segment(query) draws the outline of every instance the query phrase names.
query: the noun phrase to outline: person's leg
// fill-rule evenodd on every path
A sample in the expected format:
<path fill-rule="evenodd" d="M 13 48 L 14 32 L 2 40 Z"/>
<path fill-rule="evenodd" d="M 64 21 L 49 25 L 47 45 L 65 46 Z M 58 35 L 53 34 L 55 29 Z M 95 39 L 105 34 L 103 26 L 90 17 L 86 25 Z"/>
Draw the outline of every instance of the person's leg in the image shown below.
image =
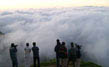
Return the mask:
<path fill-rule="evenodd" d="M 75 67 L 77 67 L 77 61 L 76 59 L 74 63 Z"/>
<path fill-rule="evenodd" d="M 31 61 L 32 63 L 31 58 L 31 56 L 28 57 L 28 61 L 27 64 L 28 62 L 28 67 L 31 67 Z"/>
<path fill-rule="evenodd" d="M 12 67 L 15 67 L 15 64 L 13 60 L 12 61 Z"/>
<path fill-rule="evenodd" d="M 72 66 L 75 67 L 74 64 L 74 62 L 72 62 Z"/>
<path fill-rule="evenodd" d="M 62 67 L 62 58 L 59 58 L 59 67 Z"/>
<path fill-rule="evenodd" d="M 72 61 L 73 67 L 75 67 L 75 61 L 77 60 L 73 59 Z"/>
<path fill-rule="evenodd" d="M 25 67 L 28 67 L 28 59 L 26 55 L 25 58 Z"/>
<path fill-rule="evenodd" d="M 69 67 L 70 59 L 68 59 L 67 63 L 67 67 Z"/>
<path fill-rule="evenodd" d="M 12 67 L 16 67 L 14 65 L 14 59 L 12 58 L 11 57 Z"/>
<path fill-rule="evenodd" d="M 40 59 L 41 58 L 37 57 L 38 65 L 38 67 L 40 67 Z"/>
<path fill-rule="evenodd" d="M 66 57 L 65 62 L 65 67 L 67 67 L 67 65 L 68 59 Z"/>
<path fill-rule="evenodd" d="M 60 61 L 59 57 L 56 53 L 56 61 L 57 67 L 60 67 L 60 63 L 59 65 Z"/>
<path fill-rule="evenodd" d="M 18 67 L 18 61 L 16 57 L 16 67 Z"/>
<path fill-rule="evenodd" d="M 81 61 L 81 59 L 79 59 L 79 66 L 77 67 L 80 67 Z"/>
<path fill-rule="evenodd" d="M 63 59 L 62 63 L 63 62 L 62 66 L 63 64 L 63 67 L 66 67 L 66 59 Z"/>
<path fill-rule="evenodd" d="M 16 63 L 16 67 L 18 67 L 18 63 Z"/>
<path fill-rule="evenodd" d="M 77 65 L 76 63 L 77 67 L 80 67 L 80 63 L 81 61 L 78 57 L 77 61 Z"/>
<path fill-rule="evenodd" d="M 30 67 L 30 63 L 28 57 L 25 57 L 25 67 Z"/>
<path fill-rule="evenodd" d="M 33 57 L 33 61 L 34 67 L 36 67 L 36 57 Z"/>
<path fill-rule="evenodd" d="M 61 67 L 64 67 L 63 59 L 60 60 Z"/>
<path fill-rule="evenodd" d="M 14 57 L 12 60 L 13 67 L 18 67 L 17 58 Z"/>

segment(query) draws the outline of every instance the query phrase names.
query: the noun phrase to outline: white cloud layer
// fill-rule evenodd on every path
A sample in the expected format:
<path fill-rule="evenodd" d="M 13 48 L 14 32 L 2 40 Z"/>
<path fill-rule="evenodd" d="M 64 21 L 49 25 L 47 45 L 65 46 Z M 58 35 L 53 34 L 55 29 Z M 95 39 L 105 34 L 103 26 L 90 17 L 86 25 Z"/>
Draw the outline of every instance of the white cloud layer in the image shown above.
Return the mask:
<path fill-rule="evenodd" d="M 13 42 L 19 45 L 18 48 L 18 57 L 21 58 L 19 59 L 23 58 L 23 50 L 26 42 L 29 42 L 31 46 L 33 41 L 37 42 L 37 46 L 39 46 L 40 50 L 40 54 L 41 56 L 46 55 L 46 57 L 55 57 L 54 52 L 54 47 L 56 43 L 55 40 L 58 38 L 67 43 L 68 46 L 69 44 L 72 41 L 81 45 L 82 45 L 83 56 L 85 57 L 84 60 L 87 57 L 89 61 L 93 61 L 99 64 L 105 66 L 103 67 L 107 67 L 109 66 L 108 62 L 109 62 L 109 39 L 109 35 L 108 37 L 109 31 L 109 8 L 107 7 L 81 7 L 79 8 L 67 8 L 55 9 L 57 8 L 52 9 L 26 10 L 9 11 L 1 12 L 0 15 L 0 31 L 1 31 L 6 34 L 5 35 L 2 39 L 1 41 L 0 48 L 0 64 L 2 64 L 0 67 L 6 66 L 4 64 L 6 61 L 9 62 L 9 66 L 11 61 L 10 60 L 8 51 L 10 44 L 11 43 Z"/>

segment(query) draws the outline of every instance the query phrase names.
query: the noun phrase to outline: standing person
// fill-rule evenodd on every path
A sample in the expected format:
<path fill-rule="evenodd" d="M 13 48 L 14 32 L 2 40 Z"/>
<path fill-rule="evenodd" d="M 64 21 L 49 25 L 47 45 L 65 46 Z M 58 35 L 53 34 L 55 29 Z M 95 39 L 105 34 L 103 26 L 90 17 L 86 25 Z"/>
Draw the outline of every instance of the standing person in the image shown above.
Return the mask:
<path fill-rule="evenodd" d="M 59 53 L 60 53 L 61 65 L 63 67 L 67 67 L 67 59 L 68 55 L 66 46 L 65 42 L 62 42 L 62 46 L 60 48 Z"/>
<path fill-rule="evenodd" d="M 76 59 L 76 47 L 75 49 L 74 44 L 75 43 L 71 42 L 71 47 L 68 52 L 68 66 L 70 61 L 71 61 L 73 65 L 73 67 L 75 67 Z"/>
<path fill-rule="evenodd" d="M 54 51 L 55 49 L 56 55 L 56 61 L 57 67 L 60 67 L 60 60 L 59 55 L 59 51 L 61 44 L 59 39 L 57 39 L 57 46 L 56 44 Z"/>
<path fill-rule="evenodd" d="M 33 42 L 33 46 L 32 49 L 33 53 L 33 57 L 34 67 L 36 67 L 36 61 L 37 59 L 38 67 L 40 67 L 40 62 L 39 53 L 39 49 L 36 45 L 36 42 Z"/>
<path fill-rule="evenodd" d="M 81 50 L 80 52 L 81 46 L 76 44 L 76 48 L 77 48 L 76 52 L 77 56 L 76 63 L 76 67 L 80 67 L 81 57 Z"/>
<path fill-rule="evenodd" d="M 17 45 L 14 45 L 14 43 L 11 43 L 11 46 L 9 50 L 10 52 L 10 57 L 12 61 L 12 67 L 18 67 L 17 54 Z"/>
<path fill-rule="evenodd" d="M 31 59 L 30 61 L 31 57 L 30 52 L 31 54 L 31 48 L 29 47 L 29 43 L 26 43 L 26 46 L 24 50 L 25 52 L 25 67 L 30 67 L 31 64 L 30 63 Z"/>

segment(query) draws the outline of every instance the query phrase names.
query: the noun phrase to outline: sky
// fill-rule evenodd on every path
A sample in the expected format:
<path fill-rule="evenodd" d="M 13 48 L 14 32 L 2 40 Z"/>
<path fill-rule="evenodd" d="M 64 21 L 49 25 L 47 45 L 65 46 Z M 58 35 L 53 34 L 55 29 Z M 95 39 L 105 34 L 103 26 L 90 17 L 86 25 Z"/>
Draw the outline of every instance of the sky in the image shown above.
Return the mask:
<path fill-rule="evenodd" d="M 55 8 L 62 7 L 68 7 L 83 6 L 109 6 L 109 0 L 0 0 L 0 9 L 21 9 L 36 8 L 50 8 L 57 7 Z"/>

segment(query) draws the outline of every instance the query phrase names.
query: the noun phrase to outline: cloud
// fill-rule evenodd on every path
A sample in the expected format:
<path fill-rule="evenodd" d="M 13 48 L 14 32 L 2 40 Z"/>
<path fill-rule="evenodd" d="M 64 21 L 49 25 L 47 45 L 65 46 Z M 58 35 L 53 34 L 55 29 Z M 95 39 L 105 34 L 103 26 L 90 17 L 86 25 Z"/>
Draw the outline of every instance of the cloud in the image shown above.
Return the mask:
<path fill-rule="evenodd" d="M 10 62 L 8 50 L 11 42 L 12 43 L 13 42 L 19 45 L 18 48 L 18 56 L 20 60 L 19 60 L 20 62 L 22 57 L 23 59 L 23 51 L 26 42 L 29 42 L 32 48 L 32 42 L 36 42 L 40 49 L 40 56 L 46 55 L 44 56 L 51 58 L 55 57 L 54 48 L 55 44 L 56 44 L 55 40 L 58 38 L 62 40 L 60 41 L 65 41 L 69 47 L 69 43 L 73 41 L 74 42 L 79 44 L 83 46 L 82 48 L 83 56 L 85 57 L 84 60 L 87 57 L 89 61 L 92 61 L 102 65 L 105 67 L 108 67 L 109 65 L 107 62 L 108 62 L 109 58 L 109 48 L 108 43 L 109 38 L 108 33 L 109 26 L 108 20 L 109 22 L 109 9 L 108 11 L 107 7 L 79 7 L 77 8 L 62 8 L 58 9 L 54 8 L 50 9 L 38 9 L 26 10 L 8 11 L 0 13 L 0 31 L 1 31 L 6 34 L 5 35 L 2 39 L 1 41 L 0 48 L 0 64 L 2 64 L 2 67 L 4 66 L 3 63 L 7 61 L 8 61 L 10 65 Z M 1 60 L 5 59 L 4 60 L 4 61 Z"/>

